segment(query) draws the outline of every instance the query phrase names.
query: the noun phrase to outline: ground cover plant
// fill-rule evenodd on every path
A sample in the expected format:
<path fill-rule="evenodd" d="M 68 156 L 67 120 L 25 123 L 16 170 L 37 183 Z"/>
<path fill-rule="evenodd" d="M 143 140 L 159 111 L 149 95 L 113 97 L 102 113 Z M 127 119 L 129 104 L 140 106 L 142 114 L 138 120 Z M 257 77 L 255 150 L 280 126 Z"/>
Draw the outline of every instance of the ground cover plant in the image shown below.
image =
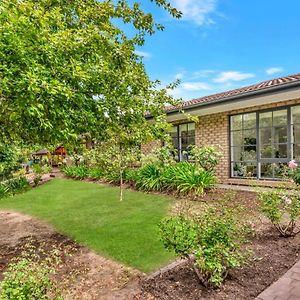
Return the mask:
<path fill-rule="evenodd" d="M 42 248 L 38 249 L 33 245 L 29 241 L 22 250 L 20 256 L 13 259 L 12 260 L 4 273 L 4 278 L 0 283 L 0 298 L 3 300 L 11 300 L 15 299 L 22 300 L 30 300 L 34 299 L 45 300 L 62 300 L 59 289 L 57 287 L 54 282 L 53 277 L 60 262 L 59 252 L 56 248 L 50 253 L 46 253 Z"/>
<path fill-rule="evenodd" d="M 146 194 L 130 190 L 125 190 L 126 201 L 118 201 L 119 190 L 115 187 L 61 179 L 54 179 L 46 184 L 14 197 L 0 200 L 0 208 L 16 210 L 39 218 L 53 225 L 56 229 L 100 254 L 107 256 L 115 260 L 143 271 L 148 272 L 168 262 L 174 256 L 165 251 L 160 241 L 157 225 L 166 214 L 172 200 L 162 196 Z"/>

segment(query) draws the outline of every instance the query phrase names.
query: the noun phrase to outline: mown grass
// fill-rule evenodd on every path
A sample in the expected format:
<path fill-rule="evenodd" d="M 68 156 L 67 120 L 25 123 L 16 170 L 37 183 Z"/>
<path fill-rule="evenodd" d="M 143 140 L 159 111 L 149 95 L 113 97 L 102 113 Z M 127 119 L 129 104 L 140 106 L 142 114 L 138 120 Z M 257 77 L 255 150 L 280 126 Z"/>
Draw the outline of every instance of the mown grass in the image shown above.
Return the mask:
<path fill-rule="evenodd" d="M 68 236 L 98 253 L 145 272 L 151 271 L 165 264 L 172 259 L 172 254 L 165 251 L 159 237 L 157 224 L 166 214 L 171 203 L 169 198 L 157 195 L 146 194 L 129 190 L 124 190 L 124 200 L 120 202 L 118 196 L 119 190 L 115 187 L 101 185 L 62 179 L 55 179 L 39 187 L 17 196 L 0 200 L 0 209 L 10 209 L 34 216 L 54 226 L 57 231 Z"/>

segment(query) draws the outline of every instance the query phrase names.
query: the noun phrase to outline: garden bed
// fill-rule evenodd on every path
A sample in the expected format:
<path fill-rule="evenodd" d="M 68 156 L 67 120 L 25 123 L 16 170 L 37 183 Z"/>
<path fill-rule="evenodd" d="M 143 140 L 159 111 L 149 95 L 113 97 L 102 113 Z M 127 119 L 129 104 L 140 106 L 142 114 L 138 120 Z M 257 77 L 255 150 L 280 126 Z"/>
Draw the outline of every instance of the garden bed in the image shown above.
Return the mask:
<path fill-rule="evenodd" d="M 280 277 L 300 259 L 300 234 L 293 238 L 282 238 L 274 228 L 270 226 L 267 220 L 263 218 L 259 212 L 258 201 L 255 193 L 250 192 L 239 191 L 235 193 L 230 205 L 234 206 L 238 204 L 243 206 L 242 213 L 244 217 L 252 221 L 256 231 L 256 234 L 251 239 L 248 247 L 253 251 L 252 256 L 247 266 L 230 271 L 223 286 L 218 289 L 209 289 L 205 288 L 199 283 L 198 279 L 189 263 L 185 263 L 174 268 L 158 276 L 145 278 L 141 280 L 140 285 L 143 292 L 138 295 L 138 299 L 170 299 L 174 300 L 178 299 L 211 299 L 215 300 L 232 299 L 253 299 Z M 213 203 L 228 193 L 228 191 L 217 189 L 211 191 L 201 198 L 202 201 L 194 201 L 192 204 L 194 208 L 199 209 L 206 203 Z M 182 203 L 177 203 L 180 207 L 185 203 L 183 199 Z"/>
<path fill-rule="evenodd" d="M 230 271 L 224 285 L 219 289 L 207 289 L 200 285 L 192 268 L 188 263 L 177 267 L 161 275 L 151 279 L 145 279 L 141 281 L 141 287 L 143 291 L 139 296 L 139 299 L 146 299 L 152 296 L 156 299 L 212 299 L 216 300 L 231 299 L 253 299 L 272 283 L 278 279 L 291 267 L 299 260 L 300 250 L 300 237 L 299 235 L 294 238 L 284 239 L 278 237 L 278 233 L 272 229 L 269 228 L 252 239 L 251 248 L 254 251 L 252 259 L 246 267 Z"/>

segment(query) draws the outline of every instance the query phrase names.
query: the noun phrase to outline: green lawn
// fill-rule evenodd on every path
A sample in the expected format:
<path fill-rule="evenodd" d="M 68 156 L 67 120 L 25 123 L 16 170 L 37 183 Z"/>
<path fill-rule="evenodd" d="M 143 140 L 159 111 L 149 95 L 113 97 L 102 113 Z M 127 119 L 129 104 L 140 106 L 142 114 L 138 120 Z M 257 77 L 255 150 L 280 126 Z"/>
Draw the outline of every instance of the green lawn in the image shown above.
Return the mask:
<path fill-rule="evenodd" d="M 162 196 L 146 194 L 129 190 L 125 190 L 123 203 L 118 200 L 118 188 L 62 179 L 55 179 L 37 188 L 11 198 L 0 200 L 0 209 L 11 209 L 37 217 L 53 225 L 59 232 L 67 235 L 80 243 L 101 254 L 145 272 L 151 271 L 167 263 L 173 256 L 162 247 L 159 237 L 157 224 L 165 215 L 171 203 L 170 199 Z"/>

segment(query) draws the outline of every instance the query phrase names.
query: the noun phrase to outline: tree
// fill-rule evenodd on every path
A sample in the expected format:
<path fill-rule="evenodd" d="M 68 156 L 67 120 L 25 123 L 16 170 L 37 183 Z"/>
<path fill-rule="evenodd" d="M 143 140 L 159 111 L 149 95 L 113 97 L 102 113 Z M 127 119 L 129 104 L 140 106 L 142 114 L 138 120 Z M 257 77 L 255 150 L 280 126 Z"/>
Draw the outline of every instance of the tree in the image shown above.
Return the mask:
<path fill-rule="evenodd" d="M 164 29 L 160 24 L 156 24 L 151 14 L 144 13 L 137 2 L 130 6 L 126 0 L 111 1 L 77 0 L 2 0 L 0 6 L 0 139 L 9 141 L 18 140 L 41 144 L 76 140 L 79 134 L 87 133 L 95 139 L 115 138 L 120 145 L 129 138 L 139 142 L 160 131 L 156 125 L 151 129 L 145 118 L 145 113 L 150 113 L 157 122 L 163 120 L 163 109 L 168 103 L 175 104 L 174 100 L 167 95 L 167 88 L 158 89 L 160 83 L 149 79 L 141 59 L 135 52 L 135 48 L 144 44 L 146 35 Z M 176 17 L 180 17 L 180 13 L 164 0 L 150 0 Z M 120 20 L 135 27 L 135 35 L 130 39 L 114 20 Z"/>

